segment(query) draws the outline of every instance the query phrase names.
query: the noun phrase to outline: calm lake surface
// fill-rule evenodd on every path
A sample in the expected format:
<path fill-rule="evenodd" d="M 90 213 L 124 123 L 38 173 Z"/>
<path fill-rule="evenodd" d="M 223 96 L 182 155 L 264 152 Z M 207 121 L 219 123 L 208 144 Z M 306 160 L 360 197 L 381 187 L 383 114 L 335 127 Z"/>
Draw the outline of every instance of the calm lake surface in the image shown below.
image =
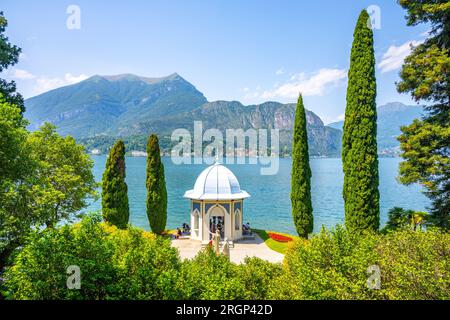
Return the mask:
<path fill-rule="evenodd" d="M 290 188 L 291 159 L 280 159 L 279 171 L 277 175 L 267 176 L 260 175 L 260 166 L 251 164 L 239 165 L 226 165 L 237 176 L 242 189 L 250 193 L 251 197 L 245 201 L 244 222 L 250 222 L 252 227 L 295 234 L 295 229 L 292 221 L 290 200 L 289 196 Z M 310 159 L 312 174 L 312 195 L 314 214 L 314 232 L 319 231 L 322 226 L 331 227 L 344 222 L 344 206 L 342 196 L 343 173 L 341 159 L 335 158 Z M 387 219 L 387 213 L 390 208 L 397 206 L 415 210 L 425 210 L 429 203 L 427 199 L 421 192 L 421 188 L 417 186 L 406 187 L 398 183 L 396 179 L 400 159 L 394 158 L 379 158 L 381 206 L 381 224 L 385 223 Z M 185 191 L 193 188 L 196 178 L 208 165 L 175 165 L 169 157 L 163 157 L 168 195 L 168 219 L 167 228 L 173 229 L 185 222 L 189 222 L 189 200 L 182 198 Z M 145 186 L 146 170 L 146 157 L 126 157 L 126 176 L 131 215 L 130 220 L 133 225 L 149 230 L 149 226 L 146 211 L 146 190 Z M 105 166 L 106 156 L 93 156 L 95 179 L 100 182 Z M 101 199 L 89 206 L 88 211 L 101 210 Z"/>

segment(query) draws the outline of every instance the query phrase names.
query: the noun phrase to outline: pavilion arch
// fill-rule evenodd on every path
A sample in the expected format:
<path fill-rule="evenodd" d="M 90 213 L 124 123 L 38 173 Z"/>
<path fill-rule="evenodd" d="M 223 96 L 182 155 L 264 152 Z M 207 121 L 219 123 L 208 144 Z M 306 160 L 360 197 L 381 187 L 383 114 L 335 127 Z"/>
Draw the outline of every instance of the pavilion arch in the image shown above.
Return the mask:
<path fill-rule="evenodd" d="M 226 208 L 221 204 L 220 203 L 216 203 L 207 210 L 206 215 L 205 223 L 206 225 L 204 229 L 209 235 L 208 236 L 210 235 L 213 230 L 210 230 L 210 222 L 213 218 L 214 217 L 221 217 L 223 222 L 223 233 L 222 238 L 226 238 L 224 237 L 231 238 L 231 226 L 230 215 Z"/>
<path fill-rule="evenodd" d="M 241 224 L 242 226 L 241 217 L 242 219 L 241 211 L 238 209 L 237 208 L 234 212 L 234 220 L 235 224 L 234 226 L 234 230 L 237 231 L 241 230 Z"/>
<path fill-rule="evenodd" d="M 195 234 L 196 238 L 198 236 L 199 232 L 199 227 L 200 213 L 198 209 L 194 209 L 193 213 L 193 223 L 192 230 Z"/>

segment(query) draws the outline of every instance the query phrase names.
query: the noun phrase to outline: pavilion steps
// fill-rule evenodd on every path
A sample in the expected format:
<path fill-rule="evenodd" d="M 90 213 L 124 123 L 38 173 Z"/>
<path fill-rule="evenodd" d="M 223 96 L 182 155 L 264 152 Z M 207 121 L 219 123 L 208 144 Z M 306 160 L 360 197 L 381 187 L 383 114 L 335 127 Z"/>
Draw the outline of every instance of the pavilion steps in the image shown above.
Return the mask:
<path fill-rule="evenodd" d="M 247 235 L 243 235 L 243 238 L 241 239 L 242 241 L 249 240 L 255 240 L 255 235 L 253 234 L 249 234 Z"/>

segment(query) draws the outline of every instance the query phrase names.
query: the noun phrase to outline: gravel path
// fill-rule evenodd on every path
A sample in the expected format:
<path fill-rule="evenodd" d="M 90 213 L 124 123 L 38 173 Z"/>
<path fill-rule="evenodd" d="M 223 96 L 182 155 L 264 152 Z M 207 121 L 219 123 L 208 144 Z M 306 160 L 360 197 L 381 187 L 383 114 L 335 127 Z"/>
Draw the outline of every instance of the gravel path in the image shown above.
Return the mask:
<path fill-rule="evenodd" d="M 280 263 L 284 260 L 284 255 L 270 249 L 258 235 L 255 235 L 255 239 L 236 242 L 234 244 L 234 248 L 230 248 L 230 260 L 235 263 L 243 263 L 246 257 L 257 257 L 264 260 L 275 263 Z M 178 249 L 182 259 L 193 259 L 201 249 L 201 243 L 198 241 L 192 241 L 189 239 L 182 239 L 180 240 L 172 240 L 171 242 L 172 246 Z"/>

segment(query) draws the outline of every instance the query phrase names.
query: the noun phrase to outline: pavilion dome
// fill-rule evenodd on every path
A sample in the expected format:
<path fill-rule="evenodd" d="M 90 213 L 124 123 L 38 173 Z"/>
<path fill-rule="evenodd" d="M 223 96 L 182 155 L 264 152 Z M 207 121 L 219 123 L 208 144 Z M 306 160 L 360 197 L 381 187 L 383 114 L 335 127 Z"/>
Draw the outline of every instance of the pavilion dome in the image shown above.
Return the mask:
<path fill-rule="evenodd" d="M 193 189 L 185 192 L 184 197 L 195 200 L 234 200 L 247 198 L 251 196 L 245 191 L 240 189 L 240 185 L 235 175 L 226 167 L 216 162 L 215 164 L 207 168 L 198 176 Z"/>

